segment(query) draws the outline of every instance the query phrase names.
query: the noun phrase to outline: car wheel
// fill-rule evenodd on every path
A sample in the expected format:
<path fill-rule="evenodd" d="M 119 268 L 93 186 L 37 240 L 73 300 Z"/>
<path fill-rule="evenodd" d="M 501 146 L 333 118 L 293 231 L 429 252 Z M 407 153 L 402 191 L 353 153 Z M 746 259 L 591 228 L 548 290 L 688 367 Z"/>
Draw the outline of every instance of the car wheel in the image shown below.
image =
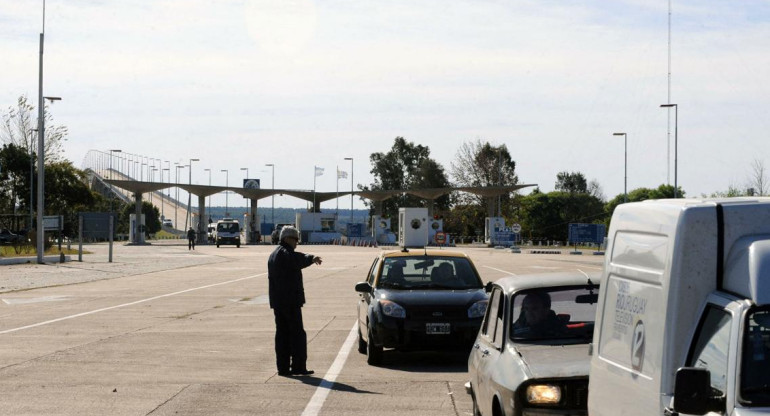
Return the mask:
<path fill-rule="evenodd" d="M 366 349 L 367 357 L 367 363 L 374 366 L 378 365 L 382 362 L 383 348 L 382 346 L 377 346 L 373 343 L 374 339 L 372 335 L 371 328 L 368 332 L 368 340 Z"/>
<path fill-rule="evenodd" d="M 360 328 L 358 330 L 358 352 L 362 354 L 366 354 L 367 352 L 367 344 L 368 343 L 363 340 Z"/>
<path fill-rule="evenodd" d="M 236 247 L 239 248 L 240 248 L 240 244 L 236 244 Z"/>
<path fill-rule="evenodd" d="M 221 246 L 218 244 L 216 244 L 216 247 L 218 248 Z"/>

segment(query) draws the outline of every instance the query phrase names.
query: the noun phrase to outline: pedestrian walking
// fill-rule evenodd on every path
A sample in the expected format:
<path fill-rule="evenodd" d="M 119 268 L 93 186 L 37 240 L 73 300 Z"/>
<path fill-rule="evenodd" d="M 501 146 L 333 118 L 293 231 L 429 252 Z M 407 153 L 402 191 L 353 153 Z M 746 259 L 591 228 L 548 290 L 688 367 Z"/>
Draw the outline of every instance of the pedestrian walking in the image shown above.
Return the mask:
<path fill-rule="evenodd" d="M 315 372 L 306 368 L 307 354 L 307 337 L 303 326 L 301 308 L 305 302 L 302 269 L 314 264 L 320 265 L 323 261 L 320 257 L 295 251 L 299 238 L 299 231 L 293 226 L 284 226 L 281 231 L 279 244 L 270 256 L 268 262 L 269 298 L 270 306 L 274 312 L 276 328 L 275 341 L 276 364 L 279 375 L 284 376 L 298 375 L 305 376 Z"/>
<path fill-rule="evenodd" d="M 187 232 L 188 246 L 188 250 L 193 250 L 195 249 L 195 245 L 196 233 L 192 226 L 191 226 Z"/>

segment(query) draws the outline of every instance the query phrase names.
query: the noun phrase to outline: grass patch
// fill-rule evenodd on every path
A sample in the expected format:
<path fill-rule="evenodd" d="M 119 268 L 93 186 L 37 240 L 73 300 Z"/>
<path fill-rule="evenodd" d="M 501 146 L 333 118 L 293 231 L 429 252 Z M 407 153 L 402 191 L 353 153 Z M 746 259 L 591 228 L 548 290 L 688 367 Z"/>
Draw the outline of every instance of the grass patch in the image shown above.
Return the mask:
<path fill-rule="evenodd" d="M 28 250 L 23 250 L 18 254 L 13 246 L 0 246 L 0 257 L 5 257 L 9 258 L 14 257 L 32 257 L 36 256 L 36 248 L 33 247 Z M 63 246 L 61 252 L 67 255 L 77 255 L 79 250 L 75 249 L 68 249 Z M 59 255 L 58 246 L 55 246 L 45 251 L 44 255 Z M 92 252 L 83 249 L 83 254 L 92 254 Z"/>

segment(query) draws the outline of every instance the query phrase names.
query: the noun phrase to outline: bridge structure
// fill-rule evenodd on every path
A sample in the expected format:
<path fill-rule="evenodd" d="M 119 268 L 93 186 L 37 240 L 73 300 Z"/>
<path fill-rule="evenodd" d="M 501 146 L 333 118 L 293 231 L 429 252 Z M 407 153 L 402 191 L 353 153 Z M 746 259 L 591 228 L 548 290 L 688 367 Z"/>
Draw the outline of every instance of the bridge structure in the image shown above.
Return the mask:
<path fill-rule="evenodd" d="M 229 192 L 238 194 L 250 200 L 248 216 L 249 226 L 256 226 L 258 200 L 276 195 L 287 195 L 309 202 L 311 212 L 320 212 L 320 203 L 352 194 L 372 201 L 376 215 L 382 215 L 382 201 L 405 194 L 413 195 L 428 201 L 429 216 L 433 215 L 434 199 L 453 192 L 468 192 L 484 198 L 488 201 L 488 216 L 495 216 L 495 199 L 499 196 L 513 192 L 523 188 L 537 186 L 536 184 L 520 184 L 508 186 L 426 188 L 398 190 L 372 190 L 321 192 L 310 190 L 282 189 L 260 189 L 226 186 L 219 186 L 165 182 L 138 180 L 120 169 L 118 164 L 114 167 L 104 163 L 87 163 L 86 170 L 91 177 L 91 186 L 105 194 L 115 196 L 128 203 L 134 202 L 137 219 L 141 217 L 141 208 L 143 199 L 147 198 L 155 205 L 158 198 L 163 212 L 168 205 L 176 213 L 180 207 L 185 207 L 185 222 L 189 216 L 190 207 L 160 191 L 172 188 L 181 189 L 197 197 L 198 224 L 189 224 L 196 229 L 199 243 L 204 244 L 206 240 L 205 226 L 203 220 L 206 216 L 206 197 L 224 192 Z M 134 232 L 134 239 L 131 243 L 144 244 L 144 233 Z M 175 228 L 179 229 L 176 219 L 173 224 Z M 90 151 L 106 155 L 106 152 Z"/>

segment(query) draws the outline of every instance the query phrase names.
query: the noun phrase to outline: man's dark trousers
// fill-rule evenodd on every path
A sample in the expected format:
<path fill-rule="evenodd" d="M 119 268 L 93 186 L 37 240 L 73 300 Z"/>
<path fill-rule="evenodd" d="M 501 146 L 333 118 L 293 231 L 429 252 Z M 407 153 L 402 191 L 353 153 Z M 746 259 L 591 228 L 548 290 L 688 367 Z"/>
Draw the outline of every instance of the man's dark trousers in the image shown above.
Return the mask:
<path fill-rule="evenodd" d="M 302 371 L 306 370 L 307 351 L 307 337 L 303 327 L 301 307 L 273 308 L 276 326 L 275 342 L 276 362 L 279 373 L 288 373 L 292 371 Z"/>

